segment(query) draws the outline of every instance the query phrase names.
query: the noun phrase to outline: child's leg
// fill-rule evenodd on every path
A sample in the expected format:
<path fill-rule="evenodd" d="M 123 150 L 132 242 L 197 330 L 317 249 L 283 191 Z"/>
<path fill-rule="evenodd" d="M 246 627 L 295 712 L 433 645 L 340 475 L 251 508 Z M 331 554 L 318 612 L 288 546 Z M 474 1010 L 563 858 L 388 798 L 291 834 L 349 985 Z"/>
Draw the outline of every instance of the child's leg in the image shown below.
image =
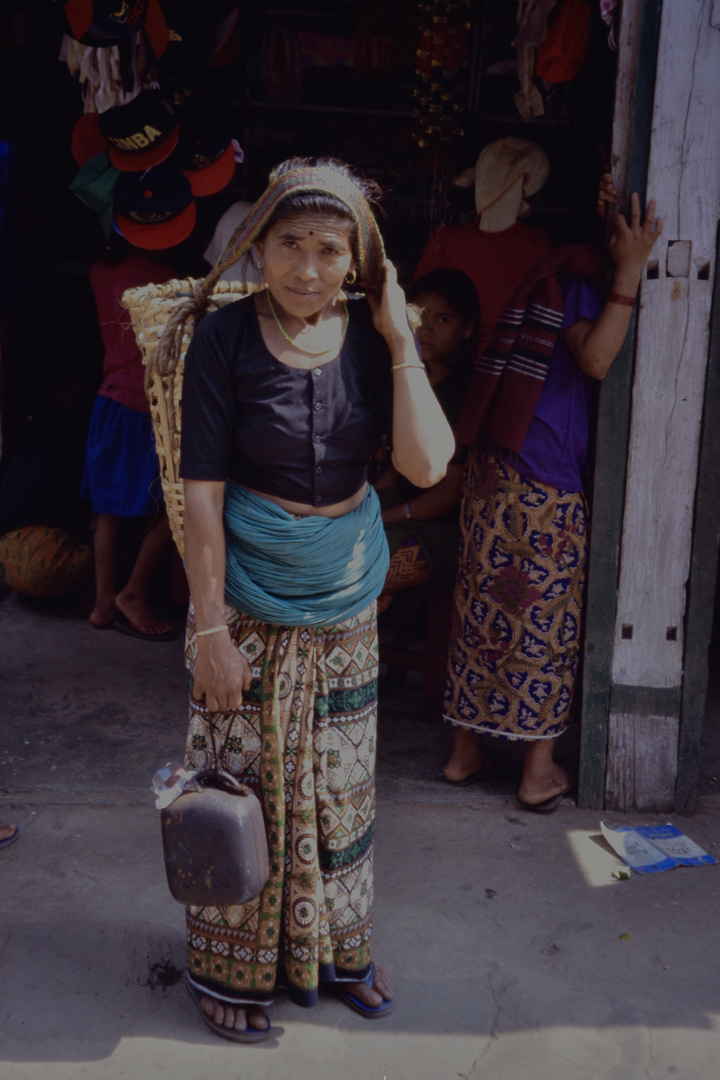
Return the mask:
<path fill-rule="evenodd" d="M 120 520 L 117 516 L 107 514 L 101 514 L 97 516 L 94 537 L 95 598 L 95 605 L 89 616 L 90 622 L 97 627 L 102 627 L 113 623 L 116 611 L 115 598 L 116 592 L 117 548 Z"/>
<path fill-rule="evenodd" d="M 164 510 L 144 536 L 128 582 L 125 586 L 114 598 L 115 607 L 135 626 L 141 626 L 144 633 L 150 636 L 165 633 L 173 629 L 172 625 L 158 620 L 150 604 L 149 594 L 154 575 L 163 559 L 169 552 L 172 540 L 167 517 Z"/>

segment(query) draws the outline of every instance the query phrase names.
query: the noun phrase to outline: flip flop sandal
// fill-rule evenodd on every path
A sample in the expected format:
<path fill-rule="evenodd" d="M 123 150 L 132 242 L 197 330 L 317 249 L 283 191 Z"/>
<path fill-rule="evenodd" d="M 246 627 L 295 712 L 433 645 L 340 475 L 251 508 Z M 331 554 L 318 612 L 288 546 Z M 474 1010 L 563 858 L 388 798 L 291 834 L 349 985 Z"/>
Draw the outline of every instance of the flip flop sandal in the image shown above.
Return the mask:
<path fill-rule="evenodd" d="M 531 812 L 543 814 L 553 812 L 567 796 L 571 794 L 575 786 L 575 778 L 571 775 L 571 781 L 568 787 L 564 790 L 537 804 L 530 804 L 518 799 L 518 801 L 523 808 Z"/>
<path fill-rule="evenodd" d="M 528 811 L 536 813 L 549 813 L 553 811 L 558 807 L 570 790 L 568 790 L 553 796 L 542 802 L 537 804 L 529 804 L 518 800 L 523 808 Z"/>
<path fill-rule="evenodd" d="M 19 835 L 19 827 L 15 825 L 15 831 L 9 836 L 1 840 L 0 841 L 0 850 L 8 847 L 12 844 L 18 839 Z"/>
<path fill-rule="evenodd" d="M 334 990 L 336 997 L 350 1008 L 365 1018 L 378 1018 L 388 1015 L 392 1010 L 395 1003 L 394 999 L 389 1001 L 383 1001 L 381 1005 L 375 1007 L 367 1005 L 347 990 L 342 990 L 342 983 L 334 983 Z M 375 964 L 371 962 L 370 969 L 366 977 L 361 980 L 355 980 L 372 987 L 375 979 Z"/>
<path fill-rule="evenodd" d="M 249 1027 L 242 1031 L 228 1028 L 218 1023 L 202 1009 L 201 1000 L 203 996 L 212 996 L 204 993 L 193 985 L 188 978 L 186 972 L 185 984 L 205 1023 L 212 1032 L 230 1041 L 247 1044 L 257 1043 L 267 1040 L 274 1032 L 269 1022 L 267 1028 L 263 1030 Z M 243 1005 L 239 1007 L 248 1008 L 253 1006 Z"/>

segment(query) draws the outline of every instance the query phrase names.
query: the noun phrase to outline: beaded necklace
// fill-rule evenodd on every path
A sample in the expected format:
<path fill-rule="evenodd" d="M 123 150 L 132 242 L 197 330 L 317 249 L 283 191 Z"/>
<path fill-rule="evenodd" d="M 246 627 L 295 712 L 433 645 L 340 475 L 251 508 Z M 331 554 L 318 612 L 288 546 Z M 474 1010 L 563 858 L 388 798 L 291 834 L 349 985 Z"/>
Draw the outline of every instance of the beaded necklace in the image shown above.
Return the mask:
<path fill-rule="evenodd" d="M 282 335 L 292 347 L 310 356 L 319 356 L 331 351 L 332 346 L 328 348 L 317 350 L 308 349 L 300 345 L 294 340 L 290 336 L 283 327 L 274 307 L 270 290 L 268 288 L 267 296 L 270 309 L 276 324 Z M 347 301 L 343 298 L 342 303 L 345 314 L 345 323 L 342 332 L 338 349 L 338 353 L 342 347 L 347 330 L 349 321 L 349 313 L 347 305 Z"/>

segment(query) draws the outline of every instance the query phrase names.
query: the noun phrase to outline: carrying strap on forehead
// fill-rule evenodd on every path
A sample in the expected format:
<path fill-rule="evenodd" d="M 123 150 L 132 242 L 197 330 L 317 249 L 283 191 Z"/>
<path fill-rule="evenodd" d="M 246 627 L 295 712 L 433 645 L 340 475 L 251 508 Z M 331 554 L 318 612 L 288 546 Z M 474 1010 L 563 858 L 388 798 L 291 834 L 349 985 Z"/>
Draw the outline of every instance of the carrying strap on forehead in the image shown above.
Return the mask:
<path fill-rule="evenodd" d="M 353 181 L 332 169 L 324 167 L 301 167 L 289 171 L 275 178 L 233 234 L 222 256 L 206 279 L 206 287 L 210 290 L 222 273 L 237 262 L 257 241 L 285 199 L 292 195 L 315 192 L 333 196 L 345 206 L 355 222 L 357 234 L 358 277 L 363 284 L 370 287 L 381 284 L 385 255 L 383 241 L 374 216 L 368 202 Z"/>

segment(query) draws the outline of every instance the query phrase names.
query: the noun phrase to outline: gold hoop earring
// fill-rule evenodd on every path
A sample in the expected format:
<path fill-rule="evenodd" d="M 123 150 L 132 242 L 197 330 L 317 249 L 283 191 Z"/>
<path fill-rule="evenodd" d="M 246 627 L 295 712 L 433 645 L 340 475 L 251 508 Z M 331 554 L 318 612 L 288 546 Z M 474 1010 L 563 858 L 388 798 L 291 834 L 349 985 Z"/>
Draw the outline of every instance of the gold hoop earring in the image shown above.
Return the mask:
<path fill-rule="evenodd" d="M 257 267 L 260 272 L 264 272 L 264 258 L 261 254 L 257 259 Z"/>
<path fill-rule="evenodd" d="M 351 285 L 355 283 L 357 279 L 357 273 L 356 269 L 353 269 L 347 273 L 344 280 L 346 285 Z"/>

